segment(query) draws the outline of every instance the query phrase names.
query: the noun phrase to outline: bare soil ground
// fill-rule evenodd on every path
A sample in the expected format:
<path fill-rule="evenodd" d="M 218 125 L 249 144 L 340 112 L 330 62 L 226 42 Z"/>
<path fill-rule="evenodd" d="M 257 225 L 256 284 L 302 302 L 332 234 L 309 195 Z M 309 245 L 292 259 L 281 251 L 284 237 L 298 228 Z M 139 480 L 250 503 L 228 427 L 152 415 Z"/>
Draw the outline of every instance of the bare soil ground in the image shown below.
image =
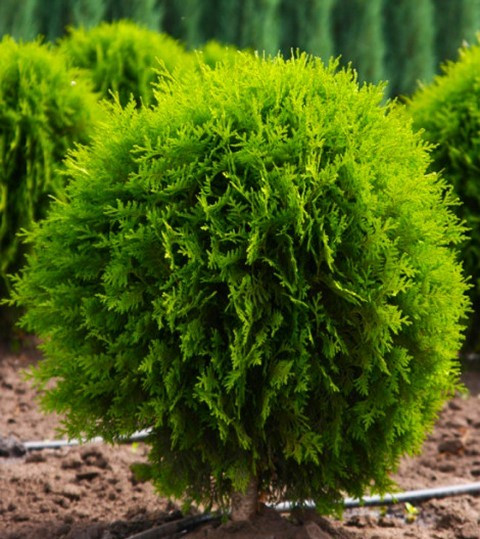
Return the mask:
<path fill-rule="evenodd" d="M 0 443 L 0 539 L 112 539 L 129 538 L 138 533 L 168 522 L 174 523 L 183 516 L 178 505 L 157 495 L 149 483 L 138 483 L 129 468 L 132 463 L 146 461 L 147 448 L 141 443 L 113 447 L 101 444 L 29 452 L 16 456 L 15 445 L 3 450 Z M 311 510 L 281 516 L 273 510 L 264 508 L 255 521 L 249 524 L 209 523 L 183 534 L 172 531 L 166 537 L 253 539 L 394 539 L 399 538 L 480 539 L 480 496 L 463 495 L 427 501 L 416 505 L 416 511 L 401 504 L 380 508 L 347 509 L 341 521 L 319 517 Z M 480 373 L 470 372 L 463 377 L 471 395 L 456 397 L 446 405 L 434 431 L 428 439 L 420 456 L 403 460 L 395 477 L 402 490 L 468 483 L 480 480 Z M 34 361 L 42 360 L 33 347 L 14 354 L 0 347 L 0 442 L 16 440 L 23 442 L 58 438 L 59 417 L 42 415 L 37 408 L 34 392 L 22 378 L 21 371 Z"/>

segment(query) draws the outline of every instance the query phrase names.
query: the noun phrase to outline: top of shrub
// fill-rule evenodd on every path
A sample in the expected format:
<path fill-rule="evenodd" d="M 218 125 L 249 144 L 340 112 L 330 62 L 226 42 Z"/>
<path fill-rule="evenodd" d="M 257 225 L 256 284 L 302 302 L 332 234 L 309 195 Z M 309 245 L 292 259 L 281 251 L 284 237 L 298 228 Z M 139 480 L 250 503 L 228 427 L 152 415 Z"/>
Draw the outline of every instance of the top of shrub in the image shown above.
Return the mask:
<path fill-rule="evenodd" d="M 267 60 L 240 55 L 234 67 L 223 66 L 161 85 L 156 109 L 114 109 L 89 148 L 80 148 L 70 162 L 69 203 L 55 205 L 49 216 L 30 236 L 36 251 L 16 285 L 15 303 L 29 308 L 23 323 L 44 339 L 45 358 L 36 374 L 46 408 L 66 413 L 66 429 L 70 436 L 101 434 L 111 440 L 140 428 L 152 427 L 151 449 L 152 477 L 162 493 L 191 495 L 196 500 L 220 502 L 255 479 L 268 497 L 316 501 L 322 512 L 336 508 L 345 492 L 358 497 L 366 490 L 383 491 L 391 485 L 388 475 L 404 452 L 417 450 L 442 403 L 455 386 L 466 288 L 453 246 L 461 240 L 463 231 L 449 208 L 453 199 L 437 175 L 424 173 L 430 161 L 419 135 L 413 134 L 404 110 L 381 106 L 382 88 L 366 85 L 359 88 L 352 73 L 307 57 Z M 54 389 L 43 386 L 51 377 L 57 379 Z"/>
<path fill-rule="evenodd" d="M 70 28 L 69 35 L 61 40 L 59 46 L 73 65 L 86 70 L 95 88 L 103 98 L 111 99 L 111 93 L 118 93 L 120 103 L 125 106 L 133 95 L 137 106 L 141 101 L 145 105 L 151 104 L 153 96 L 151 85 L 158 77 L 157 71 L 163 66 L 170 73 L 184 69 L 193 63 L 182 45 L 169 36 L 144 28 L 126 19 L 111 23 L 104 22 L 92 29 Z"/>
<path fill-rule="evenodd" d="M 7 289 L 7 273 L 17 271 L 23 260 L 23 252 L 16 233 L 44 215 L 51 195 L 62 196 L 64 180 L 61 176 L 62 161 L 68 151 L 74 144 L 87 142 L 95 117 L 98 113 L 95 96 L 88 85 L 77 78 L 78 73 L 67 68 L 63 57 L 41 42 L 18 43 L 6 36 L 0 43 L 0 258 L 0 298 L 5 296 Z"/>
<path fill-rule="evenodd" d="M 219 63 L 233 65 L 235 62 L 239 53 L 237 47 L 222 44 L 214 40 L 211 40 L 195 52 L 200 60 L 211 68 L 215 68 Z M 241 54 L 248 54 L 249 51 L 244 50 Z"/>
<path fill-rule="evenodd" d="M 433 144 L 432 157 L 432 168 L 441 171 L 445 178 L 452 186 L 463 203 L 456 208 L 458 215 L 465 220 L 470 230 L 470 239 L 462 245 L 462 256 L 466 274 L 472 277 L 473 286 L 470 292 L 475 314 L 471 319 L 466 346 L 470 349 L 479 349 L 480 341 L 478 329 L 480 322 L 480 185 L 479 177 L 480 165 L 480 139 L 478 135 L 480 128 L 480 45 L 461 49 L 458 62 L 449 62 L 443 66 L 443 74 L 436 77 L 432 84 L 420 88 L 408 103 L 409 110 L 413 117 L 415 128 L 421 129 L 424 139 Z"/>

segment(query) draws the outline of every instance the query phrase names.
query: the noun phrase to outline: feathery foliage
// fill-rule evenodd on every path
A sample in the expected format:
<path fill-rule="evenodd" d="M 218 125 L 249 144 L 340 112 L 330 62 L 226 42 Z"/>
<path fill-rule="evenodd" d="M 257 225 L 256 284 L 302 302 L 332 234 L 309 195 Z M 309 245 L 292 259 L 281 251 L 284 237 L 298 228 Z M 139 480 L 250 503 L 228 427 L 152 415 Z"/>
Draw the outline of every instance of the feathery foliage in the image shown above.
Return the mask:
<path fill-rule="evenodd" d="M 125 106 L 133 95 L 137 104 L 151 105 L 153 97 L 151 83 L 156 80 L 161 61 L 167 71 L 172 73 L 176 70 L 181 70 L 191 63 L 190 57 L 178 42 L 166 35 L 149 30 L 129 21 L 119 21 L 112 23 L 103 23 L 98 26 L 88 30 L 81 28 L 71 28 L 69 35 L 60 42 L 60 48 L 73 66 L 84 69 L 91 80 L 95 89 L 103 98 L 110 99 L 112 92 L 118 94 L 120 103 Z"/>
<path fill-rule="evenodd" d="M 462 255 L 466 274 L 472 277 L 472 287 L 470 293 L 474 310 L 466 340 L 466 348 L 472 350 L 480 350 L 480 209 L 480 140 L 478 136 L 480 128 L 480 87 L 478 81 L 478 73 L 480 69 L 480 46 L 476 45 L 469 48 L 461 48 L 458 62 L 448 62 L 443 67 L 443 74 L 436 77 L 432 84 L 420 88 L 409 102 L 409 110 L 413 117 L 415 127 L 422 130 L 425 139 L 434 144 L 432 169 L 443 171 L 443 175 L 453 187 L 463 204 L 457 207 L 457 213 L 467 224 L 470 229 L 469 239 L 463 244 Z"/>
<path fill-rule="evenodd" d="M 64 182 L 60 173 L 62 160 L 75 143 L 86 142 L 93 126 L 96 107 L 96 98 L 86 84 L 76 78 L 77 73 L 67 69 L 64 59 L 49 47 L 38 42 L 19 44 L 6 36 L 0 43 L 0 277 L 0 298 L 7 294 L 7 274 L 18 269 L 23 259 L 23 251 L 17 234 L 21 229 L 30 227 L 31 223 L 44 215 L 51 194 L 61 198 Z"/>
<path fill-rule="evenodd" d="M 70 436 L 101 434 L 110 440 L 144 427 L 153 427 L 150 456 L 154 483 L 162 493 L 225 503 L 232 491 L 245 489 L 253 475 L 270 499 L 315 500 L 321 512 L 335 510 L 345 492 L 358 497 L 368 489 L 382 492 L 391 485 L 388 475 L 403 453 L 418 449 L 440 406 L 455 386 L 466 288 L 453 246 L 462 240 L 463 230 L 448 206 L 456 203 L 438 175 L 425 173 L 429 160 L 423 141 L 413 133 L 404 110 L 381 106 L 382 88 L 358 84 L 353 73 L 308 57 L 266 60 L 240 54 L 235 65 L 189 73 L 184 81 L 161 81 L 156 109 L 114 108 L 89 147 L 80 148 L 69 161 L 68 202 L 55 204 L 47 219 L 28 236 L 35 249 L 15 286 L 14 303 L 28 309 L 22 323 L 43 338 L 45 356 L 35 375 L 46 409 L 66 413 L 66 430 Z M 55 388 L 44 385 L 55 378 Z"/>
<path fill-rule="evenodd" d="M 214 68 L 220 63 L 225 64 L 234 65 L 240 52 L 235 46 L 225 45 L 214 40 L 208 42 L 193 54 L 196 54 L 200 64 L 205 63 L 208 67 Z M 240 54 L 249 54 L 248 50 L 242 50 Z"/>

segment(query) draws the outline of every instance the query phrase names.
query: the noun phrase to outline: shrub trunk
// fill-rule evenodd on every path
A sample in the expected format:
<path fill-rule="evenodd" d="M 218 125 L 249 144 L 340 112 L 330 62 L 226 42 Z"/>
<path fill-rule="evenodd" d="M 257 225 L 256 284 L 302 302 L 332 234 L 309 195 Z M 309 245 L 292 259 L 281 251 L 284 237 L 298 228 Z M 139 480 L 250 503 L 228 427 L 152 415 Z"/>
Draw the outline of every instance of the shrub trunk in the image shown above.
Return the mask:
<path fill-rule="evenodd" d="M 258 481 L 256 477 L 252 477 L 250 480 L 245 492 L 238 491 L 233 493 L 231 499 L 231 521 L 239 521 L 252 520 L 258 509 Z"/>

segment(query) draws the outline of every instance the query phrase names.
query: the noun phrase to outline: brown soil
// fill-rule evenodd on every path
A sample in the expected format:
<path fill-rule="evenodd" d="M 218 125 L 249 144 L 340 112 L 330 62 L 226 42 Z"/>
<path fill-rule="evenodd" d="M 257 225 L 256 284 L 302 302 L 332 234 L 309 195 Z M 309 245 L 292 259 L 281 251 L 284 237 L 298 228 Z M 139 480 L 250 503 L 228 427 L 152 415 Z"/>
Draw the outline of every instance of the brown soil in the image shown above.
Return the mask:
<path fill-rule="evenodd" d="M 183 516 L 178 506 L 156 495 L 150 484 L 137 482 L 129 468 L 132 463 L 146 461 L 147 448 L 141 443 L 113 447 L 97 444 L 51 450 L 31 451 L 22 456 L 0 456 L 0 539 L 46 538 L 91 539 L 124 539 L 167 522 L 175 522 Z M 167 537 L 252 539 L 350 539 L 430 538 L 441 539 L 480 539 L 480 496 L 463 495 L 417 503 L 415 515 L 402 504 L 381 508 L 347 509 L 342 521 L 322 518 L 310 510 L 281 516 L 275 511 L 264 508 L 252 523 L 205 524 L 186 534 L 170 533 Z M 464 380 L 471 391 L 469 396 L 459 396 L 447 403 L 434 431 L 427 441 L 420 457 L 403 459 L 396 477 L 401 490 L 407 490 L 480 481 L 480 373 L 469 373 Z M 41 358 L 33 347 L 13 355 L 0 347 L 0 441 L 13 438 L 23 442 L 58 438 L 59 417 L 42 415 L 37 409 L 34 392 L 22 378 L 20 371 Z"/>

